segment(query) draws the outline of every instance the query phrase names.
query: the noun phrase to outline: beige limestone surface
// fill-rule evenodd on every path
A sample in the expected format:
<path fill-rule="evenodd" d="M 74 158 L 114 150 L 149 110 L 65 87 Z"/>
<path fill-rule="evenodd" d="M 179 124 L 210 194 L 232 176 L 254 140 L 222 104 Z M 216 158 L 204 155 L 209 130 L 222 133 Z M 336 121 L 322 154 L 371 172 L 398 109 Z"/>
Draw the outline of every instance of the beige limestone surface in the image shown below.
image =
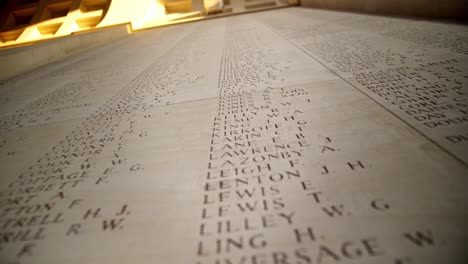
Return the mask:
<path fill-rule="evenodd" d="M 405 264 L 428 263 L 466 263 L 468 235 L 468 154 L 467 27 L 453 24 L 352 14 L 300 8 L 278 10 L 211 20 L 142 32 L 98 49 L 86 52 L 0 83 L 0 263 L 72 263 L 200 263 L 226 264 L 377 263 Z"/>

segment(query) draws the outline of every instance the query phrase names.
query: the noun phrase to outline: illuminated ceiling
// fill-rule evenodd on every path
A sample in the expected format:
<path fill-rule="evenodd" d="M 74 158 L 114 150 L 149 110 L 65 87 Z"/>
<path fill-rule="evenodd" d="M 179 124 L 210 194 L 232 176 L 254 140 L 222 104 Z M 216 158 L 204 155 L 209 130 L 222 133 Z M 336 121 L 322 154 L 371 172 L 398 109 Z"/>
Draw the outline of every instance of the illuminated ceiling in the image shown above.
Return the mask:
<path fill-rule="evenodd" d="M 115 25 L 129 24 L 129 32 L 164 25 L 202 19 L 209 17 L 271 8 L 293 4 L 290 0 L 267 0 L 134 0 L 130 1 L 126 0 L 17 0 L 3 2 L 0 12 L 0 47 L 10 47 L 64 36 L 85 31 L 95 30 Z"/>

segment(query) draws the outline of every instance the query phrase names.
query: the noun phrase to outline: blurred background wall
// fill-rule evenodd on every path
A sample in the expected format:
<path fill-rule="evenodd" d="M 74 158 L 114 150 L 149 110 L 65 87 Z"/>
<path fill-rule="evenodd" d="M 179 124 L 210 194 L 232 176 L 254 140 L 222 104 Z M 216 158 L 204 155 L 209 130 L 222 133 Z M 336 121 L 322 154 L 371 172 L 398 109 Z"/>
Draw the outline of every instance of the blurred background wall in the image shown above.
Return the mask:
<path fill-rule="evenodd" d="M 386 14 L 406 16 L 416 16 L 430 18 L 444 18 L 468 20 L 468 0 L 301 0 L 301 5 L 310 7 L 364 12 L 370 12 L 378 14 Z"/>

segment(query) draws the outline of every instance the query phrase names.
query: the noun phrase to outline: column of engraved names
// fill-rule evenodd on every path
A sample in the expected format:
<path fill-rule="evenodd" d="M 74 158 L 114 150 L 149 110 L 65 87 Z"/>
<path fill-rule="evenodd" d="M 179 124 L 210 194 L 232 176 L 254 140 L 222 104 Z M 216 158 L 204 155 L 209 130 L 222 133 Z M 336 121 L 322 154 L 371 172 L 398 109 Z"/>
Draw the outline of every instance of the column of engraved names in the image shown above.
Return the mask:
<path fill-rule="evenodd" d="M 287 232 L 287 243 L 294 242 L 294 234 L 290 229 L 294 225 L 295 211 L 289 209 L 286 201 L 283 196 L 283 190 L 295 182 L 298 187 L 301 176 L 302 150 L 310 145 L 300 132 L 304 124 L 299 118 L 300 112 L 291 113 L 285 110 L 288 105 L 274 105 L 270 98 L 273 88 L 259 91 L 258 88 L 270 83 L 279 82 L 278 74 L 285 66 L 269 61 L 262 54 L 266 47 L 260 45 L 262 40 L 254 30 L 246 30 L 229 39 L 225 47 L 220 74 L 218 108 L 214 118 L 207 173 L 203 180 L 203 205 L 199 230 L 199 240 L 197 246 L 198 263 L 260 263 L 266 260 L 278 262 L 283 256 L 278 252 L 267 253 L 278 246 L 273 242 L 277 234 Z"/>
<path fill-rule="evenodd" d="M 383 71 L 359 73 L 355 75 L 356 81 L 387 104 L 390 108 L 403 116 L 412 123 L 418 124 L 426 130 L 440 130 L 444 131 L 443 135 L 447 143 L 457 144 L 466 143 L 468 139 L 466 132 L 468 119 L 468 99 L 466 85 L 468 81 L 468 75 L 461 70 L 461 61 L 454 59 L 448 59 L 427 63 L 423 63 L 418 67 L 411 68 L 407 67 L 401 67 Z"/>
<path fill-rule="evenodd" d="M 272 108 L 267 91 L 254 93 L 231 93 L 219 98 L 219 109 L 214 121 L 207 173 L 204 182 L 203 206 L 200 229 L 200 241 L 198 245 L 198 255 L 202 257 L 227 257 L 238 254 L 253 253 L 268 249 L 269 239 L 267 232 L 274 232 L 278 229 L 284 229 L 293 225 L 295 212 L 288 209 L 287 204 L 282 195 L 282 186 L 292 182 L 298 182 L 301 175 L 299 168 L 302 161 L 302 149 L 309 146 L 307 140 L 299 133 L 287 135 L 283 131 L 300 131 L 300 124 L 293 115 L 277 118 L 281 113 L 281 108 Z M 254 263 L 265 256 L 252 255 L 248 257 L 242 256 L 238 258 L 248 259 Z"/>
<path fill-rule="evenodd" d="M 78 236 L 92 231 L 117 232 L 124 229 L 126 219 L 130 214 L 132 206 L 126 203 L 118 204 L 100 204 L 75 195 L 73 190 L 86 188 L 93 193 L 99 193 L 99 187 L 111 182 L 116 173 L 123 171 L 130 175 L 141 169 L 141 164 L 129 164 L 124 154 L 126 138 L 137 131 L 137 120 L 144 120 L 146 111 L 154 105 L 167 103 L 162 99 L 169 94 L 175 93 L 169 87 L 184 82 L 191 82 L 192 78 L 188 76 L 176 80 L 167 77 L 174 76 L 174 71 L 181 71 L 180 65 L 184 65 L 184 55 L 173 50 L 154 63 L 137 78 L 128 84 L 69 134 L 24 171 L 0 193 L 0 206 L 2 218 L 2 227 L 0 243 L 2 254 L 14 263 L 33 260 L 36 248 L 41 246 L 41 241 L 56 238 Z M 167 59 L 174 62 L 170 67 L 162 66 Z M 158 78 L 158 82 L 153 81 Z"/>
<path fill-rule="evenodd" d="M 2 238 L 1 242 L 4 252 L 17 252 L 14 256 L 17 260 L 22 260 L 26 257 L 33 257 L 35 249 L 40 241 L 47 240 L 52 228 L 67 236 L 73 236 L 81 234 L 84 229 L 91 230 L 99 228 L 104 231 L 114 230 L 122 227 L 123 218 L 116 219 L 112 217 L 128 213 L 128 206 L 124 204 L 115 208 L 111 206 L 102 207 L 94 204 L 87 208 L 86 199 L 73 196 L 72 191 L 83 186 L 100 185 L 110 181 L 111 171 L 117 169 L 122 166 L 122 158 L 118 155 L 120 143 L 132 128 L 131 117 L 142 99 L 135 98 L 139 91 L 135 86 L 129 85 L 118 93 L 90 117 L 24 171 L 18 175 L 18 179 L 10 183 L 7 189 L 2 192 L 1 206 L 2 210 Z M 97 163 L 96 159 L 103 156 L 110 157 L 104 162 Z M 77 210 L 81 212 L 81 218 L 76 218 Z"/>

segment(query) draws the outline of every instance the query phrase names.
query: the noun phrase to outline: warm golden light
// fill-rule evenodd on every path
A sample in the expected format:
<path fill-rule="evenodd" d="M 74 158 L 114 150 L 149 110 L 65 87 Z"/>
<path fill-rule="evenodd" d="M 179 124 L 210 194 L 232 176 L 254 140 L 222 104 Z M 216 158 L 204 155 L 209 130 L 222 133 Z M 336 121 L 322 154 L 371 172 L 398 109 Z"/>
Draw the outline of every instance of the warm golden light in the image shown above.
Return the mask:
<path fill-rule="evenodd" d="M 289 3 L 285 0 L 257 0 L 255 5 L 249 6 L 248 0 L 115 0 L 34 0 L 25 2 L 18 0 L 8 2 L 6 6 L 0 13 L 0 47 L 9 47 L 64 36 L 83 31 L 87 31 L 116 25 L 129 24 L 129 32 L 164 25 L 202 19 L 212 15 L 220 15 L 247 11 L 269 7 L 283 6 Z M 263 1 L 267 5 L 262 5 Z"/>
<path fill-rule="evenodd" d="M 111 3 L 106 15 L 103 19 L 96 27 L 102 27 L 119 24 L 127 23 L 131 23 L 132 28 L 139 28 L 146 21 L 156 19 L 162 19 L 165 15 L 165 10 L 164 5 L 161 1 L 155 0 L 135 0 L 131 1 L 123 0 L 113 0 Z"/>

